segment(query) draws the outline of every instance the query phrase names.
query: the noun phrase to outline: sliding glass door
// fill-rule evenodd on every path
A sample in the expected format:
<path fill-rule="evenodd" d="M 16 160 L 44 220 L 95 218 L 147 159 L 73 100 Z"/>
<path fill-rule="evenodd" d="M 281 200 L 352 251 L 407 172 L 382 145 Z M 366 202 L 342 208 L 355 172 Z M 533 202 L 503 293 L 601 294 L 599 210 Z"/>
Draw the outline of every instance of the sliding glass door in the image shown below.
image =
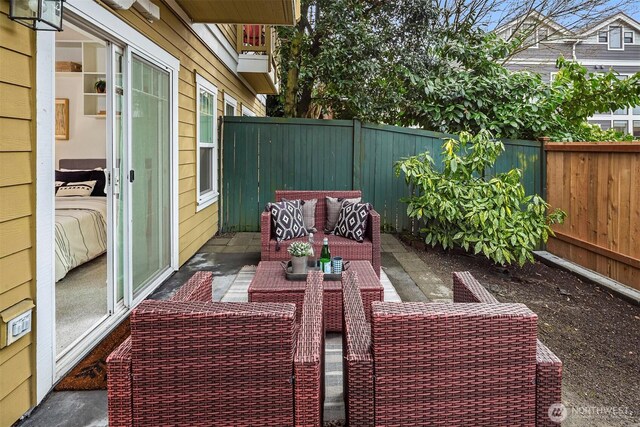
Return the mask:
<path fill-rule="evenodd" d="M 113 150 L 111 166 L 114 227 L 112 234 L 115 241 L 111 267 L 116 305 L 121 302 L 127 307 L 131 307 L 142 292 L 166 275 L 171 266 L 172 237 L 171 196 L 172 159 L 171 140 L 171 74 L 131 51 L 133 49 L 114 46 L 113 51 L 112 132 Z"/>
<path fill-rule="evenodd" d="M 126 225 L 126 186 L 122 185 L 126 182 L 125 148 L 126 132 L 126 99 L 125 95 L 128 81 L 125 52 L 121 47 L 112 44 L 112 71 L 113 79 L 108 80 L 113 82 L 113 89 L 109 90 L 113 107 L 109 108 L 111 125 L 112 133 L 112 147 L 111 152 L 112 164 L 111 168 L 112 198 L 112 204 L 113 230 L 110 238 L 113 242 L 113 246 L 110 271 L 113 279 L 108 282 L 115 284 L 115 303 L 122 301 L 125 295 L 124 285 L 126 276 L 126 268 L 127 264 L 125 247 Z"/>
<path fill-rule="evenodd" d="M 170 267 L 171 257 L 171 158 L 170 121 L 171 117 L 170 100 L 170 74 L 133 54 L 131 72 L 131 127 L 130 166 L 129 176 L 131 195 L 131 252 L 130 257 L 132 286 L 134 297 L 149 284 Z"/>

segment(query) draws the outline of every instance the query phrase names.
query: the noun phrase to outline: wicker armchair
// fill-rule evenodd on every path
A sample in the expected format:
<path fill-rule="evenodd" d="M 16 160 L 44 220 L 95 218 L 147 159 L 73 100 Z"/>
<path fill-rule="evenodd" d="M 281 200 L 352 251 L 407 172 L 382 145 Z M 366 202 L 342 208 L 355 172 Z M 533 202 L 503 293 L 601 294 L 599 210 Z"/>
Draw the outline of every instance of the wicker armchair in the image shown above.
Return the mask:
<path fill-rule="evenodd" d="M 315 221 L 318 232 L 314 234 L 314 250 L 319 256 L 324 236 L 328 238 L 332 256 L 340 256 L 347 260 L 365 260 L 370 261 L 378 277 L 380 276 L 381 257 L 380 222 L 380 215 L 374 210 L 370 210 L 367 226 L 367 231 L 364 241 L 360 243 L 343 237 L 324 233 L 323 229 L 326 219 L 326 208 L 325 197 L 352 198 L 361 197 L 361 191 L 308 191 L 280 190 L 275 192 L 276 201 L 301 199 L 306 200 L 317 198 Z M 288 260 L 290 256 L 287 252 L 288 245 L 296 241 L 308 241 L 306 237 L 281 242 L 278 246 L 272 231 L 271 217 L 269 212 L 262 212 L 261 217 L 261 260 L 268 261 Z"/>
<path fill-rule="evenodd" d="M 550 406 L 561 402 L 562 394 L 562 361 L 539 340 L 537 340 L 536 353 L 536 427 L 554 427 L 560 424 L 551 420 L 548 413 Z M 468 272 L 453 272 L 454 303 L 500 303 Z"/>
<path fill-rule="evenodd" d="M 322 309 L 322 274 L 309 276 L 302 317 L 297 324 L 295 304 L 241 303 L 211 302 L 211 273 L 197 273 L 168 301 L 143 301 L 131 314 L 131 336 L 108 357 L 108 409 L 110 426 L 157 425 L 190 426 L 196 425 L 235 426 L 275 425 L 284 426 L 321 426 L 323 405 L 323 363 L 324 335 Z"/>
<path fill-rule="evenodd" d="M 343 286 L 344 322 L 344 359 L 346 416 L 349 425 L 361 427 L 374 426 L 510 426 L 514 425 L 531 426 L 535 424 L 535 396 L 537 316 L 522 304 L 457 304 L 372 302 L 372 324 L 367 323 L 357 283 L 357 275 L 347 271 Z"/>

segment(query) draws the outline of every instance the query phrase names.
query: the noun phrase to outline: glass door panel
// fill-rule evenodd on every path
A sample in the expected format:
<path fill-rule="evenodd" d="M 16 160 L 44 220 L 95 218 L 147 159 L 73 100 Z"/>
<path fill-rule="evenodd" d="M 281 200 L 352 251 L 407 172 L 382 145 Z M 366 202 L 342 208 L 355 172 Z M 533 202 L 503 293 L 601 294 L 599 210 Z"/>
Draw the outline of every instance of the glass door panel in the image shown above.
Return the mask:
<path fill-rule="evenodd" d="M 113 196 L 113 210 L 115 221 L 115 242 L 114 265 L 115 299 L 116 303 L 122 301 L 125 295 L 124 286 L 126 275 L 126 243 L 125 236 L 126 214 L 125 207 L 126 185 L 122 185 L 126 182 L 126 165 L 124 161 L 126 157 L 126 147 L 125 143 L 126 131 L 125 125 L 126 113 L 125 95 L 127 70 L 124 51 L 118 46 L 114 47 L 113 74 L 114 87 L 113 96 L 114 113 L 113 118 L 113 159 L 112 174 Z"/>
<path fill-rule="evenodd" d="M 134 296 L 170 266 L 171 234 L 170 197 L 171 155 L 170 132 L 170 74 L 133 54 L 131 77 L 131 119 L 132 133 L 130 151 L 130 166 L 129 177 L 131 193 L 131 229 L 131 283 Z"/>

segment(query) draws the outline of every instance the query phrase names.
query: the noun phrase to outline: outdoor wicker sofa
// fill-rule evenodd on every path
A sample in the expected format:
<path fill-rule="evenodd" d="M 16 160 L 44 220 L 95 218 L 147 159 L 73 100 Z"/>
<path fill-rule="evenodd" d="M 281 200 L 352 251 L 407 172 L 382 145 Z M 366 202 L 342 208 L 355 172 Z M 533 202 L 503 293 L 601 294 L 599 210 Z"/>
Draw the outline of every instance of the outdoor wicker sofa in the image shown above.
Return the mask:
<path fill-rule="evenodd" d="M 108 410 L 110 426 L 205 426 L 250 426 L 267 425 L 290 426 L 321 426 L 323 406 L 323 357 L 324 347 L 322 274 L 318 273 L 309 276 L 301 320 L 296 318 L 295 304 L 286 303 L 232 303 L 212 302 L 212 273 L 199 271 L 169 301 L 143 301 L 131 314 L 131 336 L 108 357 Z"/>
<path fill-rule="evenodd" d="M 560 403 L 562 396 L 562 361 L 538 339 L 536 349 L 536 427 L 551 427 L 560 425 L 549 418 L 549 409 L 551 405 Z M 454 303 L 484 303 L 495 304 L 500 302 L 490 293 L 468 272 L 453 272 L 453 279 Z"/>
<path fill-rule="evenodd" d="M 343 282 L 344 326 L 344 389 L 347 422 L 351 426 L 491 426 L 532 426 L 536 424 L 536 358 L 537 316 L 523 304 L 465 304 L 372 302 L 371 324 L 366 321 L 365 312 L 357 285 L 357 273 L 347 272 Z"/>
<path fill-rule="evenodd" d="M 380 221 L 380 216 L 373 208 L 369 214 L 366 235 L 362 243 L 347 238 L 326 233 L 323 230 L 326 218 L 326 206 L 325 197 L 350 198 L 361 197 L 361 191 L 315 191 L 277 190 L 275 194 L 275 201 L 278 202 L 284 199 L 291 200 L 302 200 L 317 199 L 315 218 L 317 233 L 314 233 L 314 251 L 319 257 L 324 237 L 328 237 L 331 256 L 340 256 L 347 260 L 369 260 L 379 278 L 380 275 L 381 258 Z M 279 261 L 291 259 L 286 250 L 290 244 L 296 241 L 308 241 L 308 237 L 297 238 L 277 243 L 272 231 L 271 214 L 264 211 L 261 215 L 261 260 L 266 261 Z"/>

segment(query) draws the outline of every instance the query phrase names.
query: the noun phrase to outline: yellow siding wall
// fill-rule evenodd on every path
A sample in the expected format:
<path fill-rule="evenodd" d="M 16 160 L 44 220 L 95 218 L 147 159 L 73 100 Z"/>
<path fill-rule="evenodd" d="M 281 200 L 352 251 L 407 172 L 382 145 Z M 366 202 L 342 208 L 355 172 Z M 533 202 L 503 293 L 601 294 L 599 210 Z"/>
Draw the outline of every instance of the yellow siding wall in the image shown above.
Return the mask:
<path fill-rule="evenodd" d="M 231 45 L 235 47 L 237 42 L 236 38 L 237 32 L 237 25 L 233 24 L 219 24 L 218 27 L 224 35 L 227 40 L 231 43 Z"/>
<path fill-rule="evenodd" d="M 8 1 L 0 0 L 0 312 L 26 298 L 35 298 L 34 224 L 35 200 L 35 123 L 34 118 L 35 90 L 35 32 L 8 20 Z M 195 72 L 199 73 L 218 87 L 218 114 L 222 115 L 224 93 L 228 93 L 238 100 L 238 115 L 243 104 L 258 115 L 264 115 L 265 110 L 247 86 L 220 62 L 179 18 L 163 3 L 156 1 L 160 8 L 161 20 L 151 24 L 134 11 L 118 11 L 120 17 L 179 59 L 181 63 L 179 78 L 179 235 L 180 265 L 187 261 L 218 229 L 218 203 L 196 212 Z M 0 352 L 0 426 L 10 426 L 35 403 L 34 383 L 35 337 L 33 332 Z M 234 26 L 220 26 L 223 33 L 234 45 L 235 30 Z"/>
<path fill-rule="evenodd" d="M 180 266 L 187 261 L 208 240 L 218 231 L 218 202 L 196 213 L 196 111 L 196 95 L 195 76 L 196 72 L 217 86 L 218 90 L 218 114 L 222 116 L 224 93 L 228 93 L 239 102 L 237 114 L 241 114 L 241 105 L 248 107 L 259 116 L 265 115 L 265 109 L 243 82 L 239 79 L 216 58 L 182 20 L 165 5 L 159 1 L 155 2 L 160 8 L 160 20 L 151 24 L 133 9 L 117 12 L 122 18 L 180 60 L 181 66 L 179 76 L 179 233 Z M 227 38 L 233 38 L 236 30 L 231 26 L 219 26 Z"/>
<path fill-rule="evenodd" d="M 9 6 L 8 2 L 0 0 L 0 312 L 26 298 L 34 298 L 34 204 L 34 151 L 35 143 L 33 119 L 34 113 L 34 63 L 35 39 L 32 31 L 11 21 L 7 18 Z M 0 426 L 9 426 L 32 406 L 34 385 L 33 365 L 35 348 L 32 333 L 0 351 Z"/>

